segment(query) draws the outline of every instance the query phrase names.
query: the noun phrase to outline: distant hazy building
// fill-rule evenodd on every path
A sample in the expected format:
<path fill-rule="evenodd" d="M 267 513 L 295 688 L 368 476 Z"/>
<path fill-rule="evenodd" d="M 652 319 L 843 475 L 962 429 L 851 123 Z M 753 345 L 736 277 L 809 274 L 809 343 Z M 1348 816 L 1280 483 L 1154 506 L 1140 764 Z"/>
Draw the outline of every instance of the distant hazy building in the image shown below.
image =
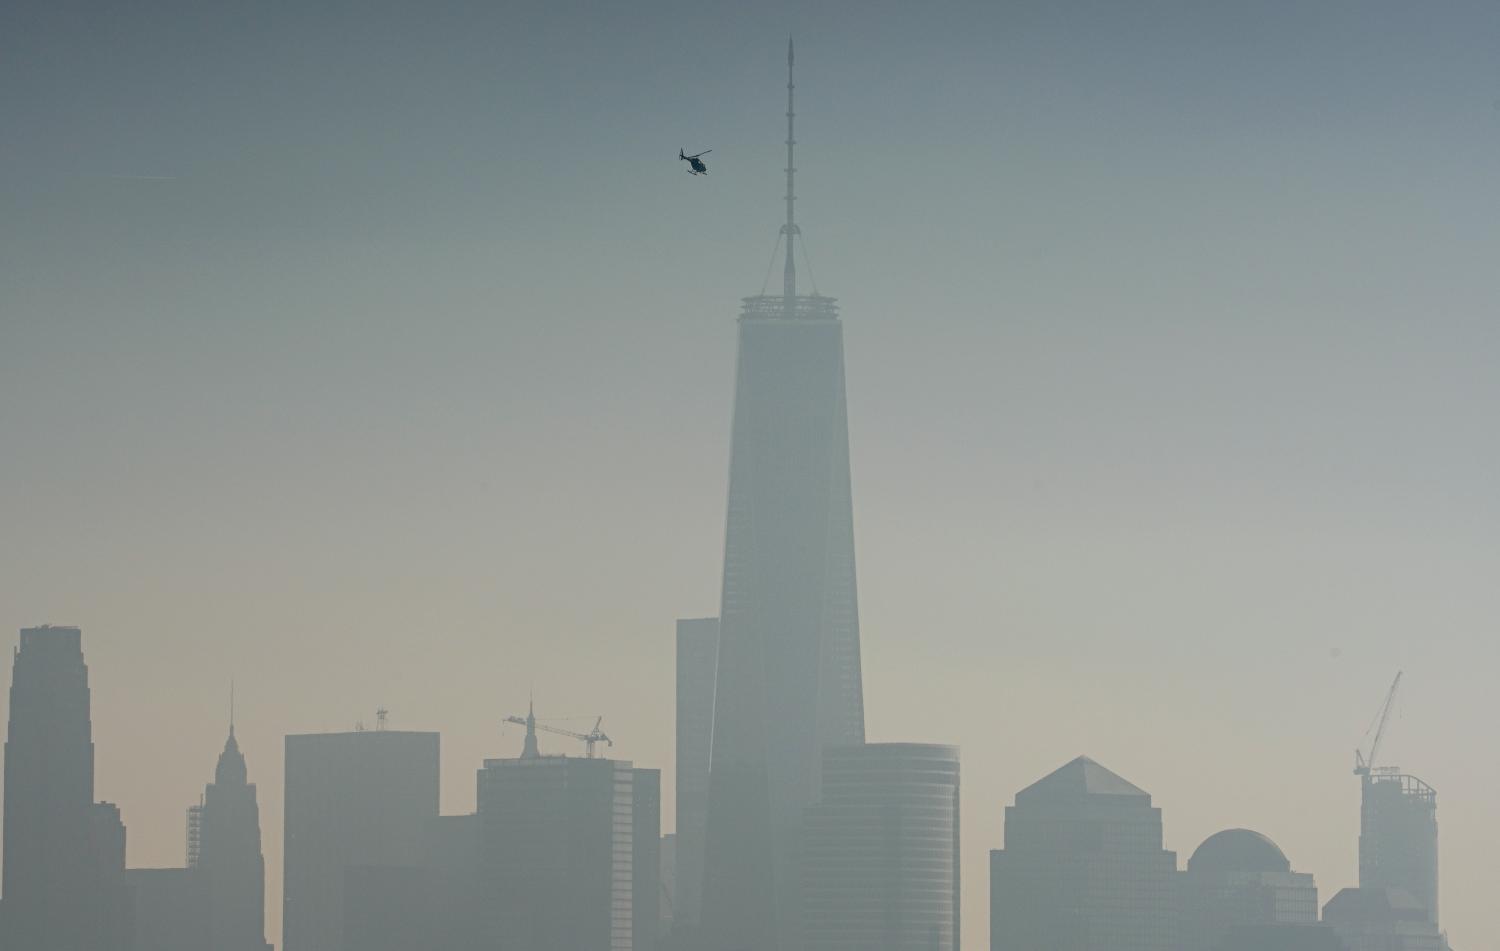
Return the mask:
<path fill-rule="evenodd" d="M 128 869 L 124 876 L 133 900 L 134 951 L 203 951 L 211 947 L 210 901 L 207 877 L 195 868 Z"/>
<path fill-rule="evenodd" d="M 351 868 L 411 866 L 421 856 L 427 824 L 438 816 L 440 740 L 438 733 L 378 730 L 286 736 L 283 937 L 283 951 L 344 951 L 344 889 Z"/>
<path fill-rule="evenodd" d="M 189 810 L 189 865 L 201 871 L 207 883 L 210 908 L 211 939 L 207 947 L 212 951 L 270 951 L 265 938 L 264 887 L 265 876 L 256 786 L 248 781 L 247 765 L 236 740 L 232 722 L 226 743 L 216 765 L 214 781 L 207 785 L 200 805 Z"/>
<path fill-rule="evenodd" d="M 720 624 L 717 618 L 678 620 L 676 634 L 676 803 L 675 886 L 673 893 L 673 926 L 688 927 L 699 921 L 703 877 L 704 847 L 709 791 L 709 762 L 712 734 L 714 695 Z"/>
<path fill-rule="evenodd" d="M 1005 849 L 991 852 L 991 951 L 1175 951 L 1177 938 L 1177 874 L 1175 853 L 1162 849 L 1162 819 L 1149 794 L 1086 757 L 1080 757 L 1017 794 L 1015 804 L 1005 811 Z"/>
<path fill-rule="evenodd" d="M 1232 933 L 1252 928 L 1277 925 L 1315 925 L 1318 921 L 1318 895 L 1313 875 L 1292 871 L 1288 858 L 1270 838 L 1252 831 L 1234 828 L 1210 836 L 1194 852 L 1183 875 L 1182 944 L 1184 951 L 1218 951 Z M 1302 940 L 1300 933 L 1280 932 L 1272 937 Z"/>
<path fill-rule="evenodd" d="M 1414 776 L 1403 774 L 1396 768 L 1379 768 L 1362 774 L 1361 826 L 1359 845 L 1359 882 L 1361 890 L 1402 889 L 1427 910 L 1431 922 L 1439 923 L 1438 835 L 1436 794 L 1432 787 Z"/>
<path fill-rule="evenodd" d="M 481 928 L 481 860 L 483 842 L 477 813 L 463 815 L 441 816 L 428 822 L 421 864 L 428 876 L 428 904 L 426 912 L 434 924 L 427 947 L 449 951 L 487 951 Z"/>
<path fill-rule="evenodd" d="M 1323 920 L 1339 937 L 1348 951 L 1443 951 L 1445 944 L 1436 924 L 1429 917 L 1426 905 L 1403 888 L 1360 888 L 1343 889 L 1324 906 Z"/>
<path fill-rule="evenodd" d="M 655 951 L 661 935 L 660 899 L 661 889 L 661 777 L 659 769 L 632 768 L 632 948 L 636 951 Z"/>
<path fill-rule="evenodd" d="M 800 231 L 794 220 L 791 54 L 789 50 L 786 222 L 782 228 L 786 250 L 783 293 L 746 298 L 738 325 L 739 335 L 731 449 L 702 906 L 703 946 L 718 951 L 800 951 L 802 821 L 817 797 L 823 748 L 862 743 L 864 730 L 842 327 L 833 298 L 798 293 L 793 249 Z"/>
<path fill-rule="evenodd" d="M 960 930 L 959 867 L 959 761 L 956 747 L 890 742 L 825 750 L 821 801 L 809 810 L 806 824 L 803 948 L 807 951 L 958 951 Z"/>
<path fill-rule="evenodd" d="M 437 924 L 434 905 L 433 880 L 428 871 L 418 865 L 398 866 L 365 866 L 350 867 L 345 871 L 341 951 L 412 951 L 416 949 L 439 948 L 448 951 L 450 946 L 435 941 Z"/>
<path fill-rule="evenodd" d="M 90 695 L 79 627 L 43 627 L 23 629 L 14 659 L 4 771 L 3 879 L 0 883 L 0 946 L 28 951 L 91 951 L 123 947 L 129 942 L 129 894 L 123 878 L 125 831 L 116 807 L 94 801 L 94 750 L 91 736 Z"/>
<path fill-rule="evenodd" d="M 674 908 L 677 889 L 677 838 L 674 833 L 661 836 L 660 851 L 660 924 L 663 935 L 671 932 L 675 923 Z"/>
<path fill-rule="evenodd" d="M 478 775 L 479 862 L 481 927 L 487 945 L 514 951 L 633 951 L 637 937 L 637 916 L 647 919 L 640 934 L 652 934 L 657 914 L 656 843 L 637 852 L 636 835 L 659 837 L 659 772 L 635 769 L 629 761 L 541 755 L 537 748 L 533 719 L 528 725 L 526 752 L 518 759 L 487 759 Z M 654 865 L 637 876 L 637 854 Z M 639 783 L 642 804 L 635 802 Z"/>

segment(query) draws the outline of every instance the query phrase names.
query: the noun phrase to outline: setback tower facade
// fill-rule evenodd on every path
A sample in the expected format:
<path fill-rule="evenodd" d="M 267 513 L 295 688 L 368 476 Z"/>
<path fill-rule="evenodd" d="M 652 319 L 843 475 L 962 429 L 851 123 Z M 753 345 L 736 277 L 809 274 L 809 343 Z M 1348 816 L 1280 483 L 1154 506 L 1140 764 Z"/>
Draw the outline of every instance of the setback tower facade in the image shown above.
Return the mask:
<path fill-rule="evenodd" d="M 818 800 L 823 749 L 864 742 L 864 733 L 842 331 L 834 299 L 797 293 L 794 248 L 799 231 L 793 215 L 794 200 L 792 51 L 789 43 L 786 222 L 782 229 L 786 251 L 783 294 L 746 298 L 738 324 L 738 351 L 707 815 L 702 916 L 705 948 L 801 951 L 800 857 L 805 810 Z"/>
<path fill-rule="evenodd" d="M 248 781 L 247 765 L 230 723 L 228 739 L 216 765 L 214 781 L 206 786 L 202 803 L 189 812 L 189 836 L 189 864 L 205 879 L 210 909 L 210 951 L 270 951 L 264 935 L 264 865 L 256 786 Z"/>
<path fill-rule="evenodd" d="M 3 882 L 0 886 L 0 946 L 31 951 L 92 951 L 122 947 L 127 940 L 127 901 L 123 877 L 125 832 L 116 806 L 94 802 L 94 747 L 91 735 L 90 693 L 79 628 L 44 626 L 22 630 L 14 659 L 4 773 Z"/>

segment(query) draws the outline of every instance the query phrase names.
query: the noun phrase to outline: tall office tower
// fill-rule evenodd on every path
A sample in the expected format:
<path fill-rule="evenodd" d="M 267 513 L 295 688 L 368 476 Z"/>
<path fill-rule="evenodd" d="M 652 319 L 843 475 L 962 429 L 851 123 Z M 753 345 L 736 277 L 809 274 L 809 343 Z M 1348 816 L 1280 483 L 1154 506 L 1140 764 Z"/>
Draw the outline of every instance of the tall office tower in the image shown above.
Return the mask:
<path fill-rule="evenodd" d="M 825 753 L 821 801 L 809 810 L 805 828 L 803 948 L 807 951 L 958 951 L 960 930 L 959 873 L 959 761 L 956 747 L 913 743 L 882 743 L 828 749 Z"/>
<path fill-rule="evenodd" d="M 210 951 L 270 951 L 265 939 L 264 886 L 265 879 L 256 786 L 248 782 L 246 762 L 238 746 L 231 720 L 228 738 L 216 766 L 214 781 L 206 786 L 202 803 L 189 811 L 189 865 L 200 870 L 208 883 L 211 930 Z"/>
<path fill-rule="evenodd" d="M 43 627 L 23 629 L 14 659 L 7 739 L 5 744 L 3 878 L 0 882 L 0 937 L 4 947 L 32 951 L 113 949 L 128 939 L 128 922 L 120 920 L 121 909 L 128 906 L 123 888 L 124 829 L 116 808 L 94 802 L 94 750 L 91 736 L 90 695 L 79 627 Z"/>
<path fill-rule="evenodd" d="M 1290 861 L 1272 840 L 1254 831 L 1236 829 L 1219 832 L 1205 840 L 1191 856 L 1183 876 L 1182 943 L 1184 951 L 1218 951 L 1230 934 L 1247 928 L 1286 925 L 1309 926 L 1318 923 L 1318 897 L 1313 875 L 1291 871 Z"/>
<path fill-rule="evenodd" d="M 526 752 L 517 759 L 487 759 L 477 778 L 480 851 L 480 899 L 485 919 L 480 926 L 489 946 L 515 951 L 633 951 L 636 892 L 634 834 L 639 817 L 634 804 L 636 773 L 629 761 L 542 755 L 536 748 L 534 720 L 530 720 Z"/>
<path fill-rule="evenodd" d="M 1405 889 L 1392 887 L 1370 888 L 1361 887 L 1343 889 L 1324 906 L 1323 921 L 1335 931 L 1347 951 L 1445 951 L 1447 944 L 1424 904 Z"/>
<path fill-rule="evenodd" d="M 783 294 L 746 298 L 739 322 L 738 359 L 731 451 L 702 905 L 704 943 L 712 948 L 796 951 L 800 948 L 800 851 L 804 811 L 817 800 L 823 748 L 864 742 L 864 733 L 842 332 L 833 298 L 797 293 L 793 248 L 800 232 L 792 214 L 794 199 L 792 54 L 789 44 L 786 222 L 782 229 L 786 248 Z"/>
<path fill-rule="evenodd" d="M 1005 812 L 1005 848 L 991 853 L 991 949 L 999 951 L 1173 951 L 1177 938 L 1176 855 L 1163 849 L 1161 810 L 1152 806 L 1150 795 L 1086 757 L 1080 757 L 1017 794 L 1015 804 Z"/>
<path fill-rule="evenodd" d="M 676 764 L 675 889 L 673 895 L 673 928 L 687 930 L 697 923 L 700 910 L 709 786 L 709 759 L 712 735 L 714 693 L 719 636 L 719 620 L 715 618 L 678 620 L 676 634 Z"/>
<path fill-rule="evenodd" d="M 421 855 L 427 823 L 438 816 L 440 741 L 438 733 L 381 730 L 287 736 L 285 745 L 283 951 L 343 951 L 345 878 L 365 867 L 409 866 Z"/>
<path fill-rule="evenodd" d="M 1438 836 L 1436 794 L 1433 788 L 1414 776 L 1403 774 L 1396 767 L 1368 770 L 1362 774 L 1361 828 L 1359 844 L 1359 883 L 1361 889 L 1397 888 L 1406 891 L 1426 908 L 1431 921 L 1439 923 L 1438 862 Z"/>

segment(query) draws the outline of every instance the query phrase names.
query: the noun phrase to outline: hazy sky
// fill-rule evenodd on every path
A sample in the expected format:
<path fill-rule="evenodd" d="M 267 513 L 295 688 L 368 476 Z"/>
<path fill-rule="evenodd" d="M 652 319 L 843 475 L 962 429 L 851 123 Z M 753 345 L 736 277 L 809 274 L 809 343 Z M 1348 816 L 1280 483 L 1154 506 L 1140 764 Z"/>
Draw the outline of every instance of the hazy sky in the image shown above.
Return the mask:
<path fill-rule="evenodd" d="M 1355 881 L 1358 807 L 1351 757 L 1397 668 L 1408 673 L 1385 751 L 1440 790 L 1444 921 L 1460 951 L 1500 945 L 1493 909 L 1500 544 L 1496 262 L 1500 253 L 1500 4 L 1464 2 L 589 3 L 81 3 L 10 0 L 0 17 L 0 633 L 47 621 L 82 625 L 94 696 L 98 795 L 123 807 L 132 866 L 181 865 L 184 821 L 222 746 L 229 679 L 238 682 L 240 738 L 260 792 L 273 940 L 279 945 L 283 734 L 349 727 L 387 705 L 393 727 L 442 730 L 445 811 L 470 811 L 481 757 L 517 753 L 520 735 L 499 725 L 535 688 L 540 715 L 603 715 L 617 754 L 663 769 L 671 828 L 673 620 L 717 613 L 738 298 L 760 290 L 781 213 L 785 35 L 798 38 L 800 211 L 819 287 L 844 307 L 869 737 L 957 743 L 963 748 L 964 948 L 987 948 L 987 857 L 1015 791 L 1083 752 L 1154 793 L 1181 861 L 1212 831 L 1240 825 L 1266 832 L 1331 896 Z M 708 178 L 685 176 L 677 148 L 714 150 Z"/>

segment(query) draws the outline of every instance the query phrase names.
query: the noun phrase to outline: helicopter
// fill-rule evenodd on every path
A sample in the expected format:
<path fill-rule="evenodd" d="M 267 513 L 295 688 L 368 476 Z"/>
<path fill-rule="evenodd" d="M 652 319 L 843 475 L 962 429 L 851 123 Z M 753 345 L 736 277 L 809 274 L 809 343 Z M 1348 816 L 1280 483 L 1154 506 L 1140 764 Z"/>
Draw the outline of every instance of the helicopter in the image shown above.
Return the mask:
<path fill-rule="evenodd" d="M 689 174 L 698 175 L 707 175 L 707 167 L 700 157 L 712 151 L 711 149 L 695 155 L 686 155 L 680 147 L 679 152 L 679 159 L 689 162 L 690 166 L 689 170 Z"/>

